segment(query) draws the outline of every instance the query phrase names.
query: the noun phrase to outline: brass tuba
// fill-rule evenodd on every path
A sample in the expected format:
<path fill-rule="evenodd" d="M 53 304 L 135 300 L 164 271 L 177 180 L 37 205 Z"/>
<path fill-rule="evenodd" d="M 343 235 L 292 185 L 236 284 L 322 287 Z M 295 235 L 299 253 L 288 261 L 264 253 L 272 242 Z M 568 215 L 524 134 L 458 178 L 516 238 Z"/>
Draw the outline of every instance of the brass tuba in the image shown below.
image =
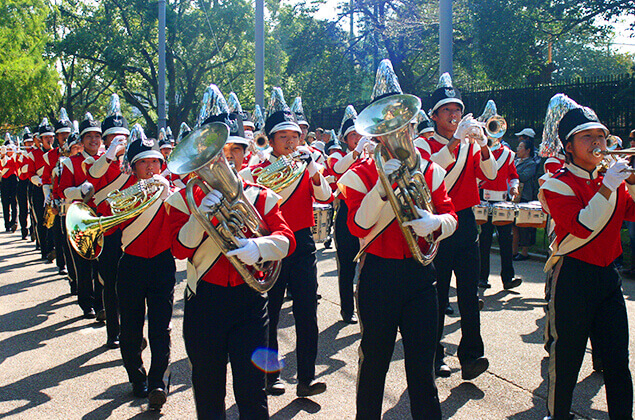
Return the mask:
<path fill-rule="evenodd" d="M 406 94 L 396 94 L 381 99 L 371 104 L 359 114 L 355 123 L 356 131 L 363 136 L 376 138 L 380 144 L 374 149 L 374 158 L 378 174 L 405 239 L 414 258 L 424 266 L 430 264 L 438 252 L 438 244 L 431 233 L 425 238 L 428 246 L 424 253 L 419 246 L 416 235 L 411 228 L 403 225 L 404 222 L 420 218 L 415 207 L 436 213 L 430 190 L 420 169 L 420 156 L 413 145 L 414 131 L 411 122 L 421 107 L 421 100 L 415 96 Z M 390 176 L 386 176 L 382 161 L 394 158 L 401 160 L 401 167 Z M 356 256 L 357 260 L 370 244 L 369 242 Z M 392 186 L 396 182 L 399 190 L 393 190 Z"/>
<path fill-rule="evenodd" d="M 92 208 L 81 202 L 72 203 L 67 210 L 66 219 L 67 236 L 71 245 L 80 256 L 88 260 L 95 260 L 102 251 L 105 232 L 123 222 L 139 215 L 159 199 L 165 187 L 160 183 L 151 179 L 139 181 L 133 185 L 123 190 L 110 192 L 106 199 L 113 212 L 113 216 L 97 216 Z"/>
<path fill-rule="evenodd" d="M 216 243 L 224 254 L 240 246 L 238 239 L 246 238 L 247 229 L 255 236 L 267 236 L 269 232 L 264 222 L 253 206 L 244 195 L 242 181 L 228 163 L 222 150 L 229 135 L 229 128 L 226 124 L 214 122 L 204 125 L 187 135 L 173 150 L 168 161 L 169 172 L 179 175 L 194 173 L 201 179 L 193 178 L 187 183 L 186 190 L 187 203 L 192 213 L 208 234 Z M 236 256 L 226 257 L 248 285 L 259 293 L 264 293 L 271 289 L 278 277 L 281 267 L 281 261 L 271 261 L 249 267 L 244 265 Z M 212 189 L 219 191 L 223 197 L 221 204 L 210 214 L 201 213 L 194 198 L 193 191 L 194 186 L 198 186 L 206 195 Z M 219 223 L 215 227 L 211 221 L 214 217 Z"/>

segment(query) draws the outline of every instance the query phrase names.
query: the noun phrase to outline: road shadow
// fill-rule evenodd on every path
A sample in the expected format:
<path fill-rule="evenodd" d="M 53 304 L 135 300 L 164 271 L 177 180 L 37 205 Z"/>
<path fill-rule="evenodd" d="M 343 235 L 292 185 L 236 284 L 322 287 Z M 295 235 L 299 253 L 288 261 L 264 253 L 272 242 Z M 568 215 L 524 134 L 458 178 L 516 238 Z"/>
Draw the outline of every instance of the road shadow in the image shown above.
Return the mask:
<path fill-rule="evenodd" d="M 270 416 L 271 419 L 287 420 L 299 415 L 306 414 L 316 414 L 321 410 L 321 406 L 317 403 L 309 399 L 303 398 L 297 398 L 292 401 L 289 404 Z"/>
<path fill-rule="evenodd" d="M 483 391 L 474 384 L 470 382 L 464 382 L 451 390 L 450 395 L 445 400 L 441 402 L 442 412 L 444 418 L 452 418 L 457 411 L 467 403 L 472 400 L 478 400 L 483 399 L 485 395 Z"/>
<path fill-rule="evenodd" d="M 122 363 L 118 360 L 94 364 L 88 364 L 89 361 L 104 351 L 102 348 L 97 348 L 70 360 L 64 363 L 41 372 L 34 374 L 10 384 L 0 387 L 0 402 L 17 401 L 28 401 L 25 405 L 1 414 L 0 418 L 16 416 L 31 409 L 50 401 L 51 397 L 44 391 L 58 386 L 64 382 L 82 376 L 107 368 L 118 366 Z"/>

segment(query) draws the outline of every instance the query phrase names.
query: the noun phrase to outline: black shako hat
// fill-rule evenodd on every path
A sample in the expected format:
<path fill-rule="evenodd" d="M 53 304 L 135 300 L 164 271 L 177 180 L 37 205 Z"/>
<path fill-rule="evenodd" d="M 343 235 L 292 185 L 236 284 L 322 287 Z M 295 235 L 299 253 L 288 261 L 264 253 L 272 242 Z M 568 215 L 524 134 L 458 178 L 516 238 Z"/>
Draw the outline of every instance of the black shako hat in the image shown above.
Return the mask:
<path fill-rule="evenodd" d="M 159 148 L 157 140 L 152 138 L 147 138 L 143 129 L 140 124 L 135 124 L 130 135 L 130 143 L 126 155 L 128 161 L 132 166 L 137 160 L 148 158 L 158 158 L 163 164 L 164 158 Z"/>
<path fill-rule="evenodd" d="M 244 137 L 244 129 L 242 117 L 239 113 L 235 112 L 229 113 L 222 113 L 218 115 L 213 115 L 204 121 L 204 125 L 209 123 L 218 122 L 226 124 L 230 130 L 229 136 L 226 142 L 229 143 L 235 143 L 247 146 L 249 145 L 249 141 Z"/>
<path fill-rule="evenodd" d="M 91 113 L 87 112 L 84 120 L 80 123 L 79 128 L 80 138 L 82 138 L 86 133 L 91 132 L 97 132 L 102 133 L 100 121 L 94 119 Z"/>
<path fill-rule="evenodd" d="M 460 105 L 462 113 L 464 111 L 465 107 L 461 97 L 460 91 L 453 86 L 451 77 L 448 72 L 441 74 L 437 88 L 431 95 L 431 102 L 433 106 L 430 112 L 430 116 L 440 107 L 448 103 L 455 103 Z"/>

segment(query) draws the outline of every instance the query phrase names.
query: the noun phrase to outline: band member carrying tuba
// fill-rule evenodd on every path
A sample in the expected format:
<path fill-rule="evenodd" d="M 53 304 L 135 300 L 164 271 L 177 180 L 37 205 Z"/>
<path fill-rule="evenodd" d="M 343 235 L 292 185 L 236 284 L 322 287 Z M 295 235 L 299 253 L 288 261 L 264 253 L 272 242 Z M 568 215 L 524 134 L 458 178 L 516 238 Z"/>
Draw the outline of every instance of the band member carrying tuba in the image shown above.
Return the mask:
<path fill-rule="evenodd" d="M 403 95 L 390 61 L 384 59 L 379 66 L 371 105 L 359 115 L 356 123 L 357 131 L 364 135 L 365 130 L 371 131 L 368 121 L 377 122 L 378 132 L 385 123 L 393 128 L 402 127 L 398 132 L 403 141 L 401 150 L 411 150 L 409 157 L 417 163 L 411 168 L 394 157 L 381 164 L 368 158 L 354 166 L 340 178 L 339 185 L 349 210 L 348 225 L 352 234 L 363 239 L 366 246 L 358 286 L 358 311 L 362 327 L 357 390 L 357 419 L 381 419 L 385 377 L 390 365 L 397 331 L 401 331 L 405 352 L 405 366 L 413 418 L 441 419 L 441 410 L 434 378 L 433 366 L 436 338 L 437 299 L 434 283 L 434 268 L 429 262 L 424 265 L 414 258 L 412 246 L 419 247 L 418 252 L 429 246 L 426 238 L 432 234 L 434 243 L 452 234 L 456 228 L 457 222 L 452 203 L 447 195 L 443 179 L 445 173 L 439 166 L 420 157 L 414 148 L 410 123 L 420 105 L 419 99 L 411 95 Z M 380 166 L 391 185 L 395 175 L 406 169 L 421 173 L 429 189 L 436 215 L 417 206 L 414 219 L 401 225 L 401 217 L 387 200 L 389 194 L 396 194 L 386 190 L 378 172 Z M 413 229 L 417 243 L 411 244 L 405 240 L 403 229 Z M 374 115 L 366 119 L 363 115 L 378 108 L 377 113 L 386 112 L 384 117 Z M 409 101 L 413 106 L 399 109 Z M 379 139 L 394 135 L 394 130 Z"/>
<path fill-rule="evenodd" d="M 184 317 L 184 337 L 186 350 L 192 367 L 192 382 L 198 418 L 225 418 L 226 373 L 228 360 L 231 364 L 236 404 L 241 418 L 256 419 L 268 419 L 267 397 L 265 390 L 265 368 L 268 337 L 267 296 L 249 285 L 228 258 L 237 257 L 241 265 L 248 266 L 282 259 L 294 251 L 295 243 L 293 233 L 283 218 L 278 205 L 279 196 L 269 189 L 243 180 L 237 176 L 224 157 L 223 148 L 226 139 L 235 141 L 244 134 L 240 114 L 223 112 L 208 118 L 175 148 L 169 163 L 170 168 L 185 166 L 192 170 L 201 165 L 214 173 L 223 172 L 227 178 L 210 179 L 198 174 L 187 188 L 176 192 L 167 200 L 174 257 L 188 260 L 188 271 Z M 239 197 L 244 188 L 243 195 L 262 220 L 269 233 L 258 237 L 249 232 L 245 238 L 236 238 L 240 246 L 228 252 L 206 230 L 220 228 L 227 212 L 236 212 L 244 216 L 239 207 L 231 207 L 234 197 Z M 185 158 L 191 150 L 205 158 L 195 162 Z M 206 193 L 195 181 L 207 183 L 210 190 Z M 205 217 L 205 223 L 196 219 L 199 212 Z M 215 137 L 213 127 L 217 127 L 219 135 Z M 216 88 L 213 95 L 221 95 Z M 224 196 L 222 190 L 229 192 Z"/>
<path fill-rule="evenodd" d="M 317 271 L 316 250 L 311 228 L 315 224 L 313 213 L 313 201 L 327 203 L 332 200 L 332 193 L 327 181 L 319 171 L 319 166 L 313 159 L 311 151 L 307 148 L 299 145 L 301 130 L 296 121 L 296 117 L 287 106 L 280 88 L 274 88 L 268 111 L 264 129 L 272 149 L 268 160 L 255 167 L 244 169 L 241 173 L 244 179 L 261 183 L 265 172 L 268 179 L 279 179 L 280 173 L 287 173 L 283 182 L 275 182 L 270 186 L 281 195 L 280 206 L 282 214 L 295 234 L 296 248 L 294 252 L 283 259 L 281 272 L 277 282 L 269 293 L 269 348 L 278 351 L 277 329 L 281 309 L 287 287 L 293 296 L 293 309 L 297 338 L 297 396 L 304 397 L 318 394 L 326 391 L 326 383 L 315 381 L 315 365 L 318 348 L 317 300 Z M 278 396 L 286 391 L 284 385 L 280 380 L 280 371 L 268 372 L 267 383 L 267 393 Z M 271 366 L 279 364 L 277 359 L 270 362 Z M 289 157 L 295 152 L 298 159 Z"/>

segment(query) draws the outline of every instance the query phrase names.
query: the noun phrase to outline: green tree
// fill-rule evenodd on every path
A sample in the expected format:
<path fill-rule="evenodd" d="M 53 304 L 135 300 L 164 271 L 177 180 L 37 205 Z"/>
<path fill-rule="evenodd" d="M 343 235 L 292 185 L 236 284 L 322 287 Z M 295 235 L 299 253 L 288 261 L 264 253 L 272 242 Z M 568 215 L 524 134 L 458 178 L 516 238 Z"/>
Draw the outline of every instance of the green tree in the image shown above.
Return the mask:
<path fill-rule="evenodd" d="M 40 0 L 0 0 L 0 124 L 7 128 L 36 123 L 49 110 L 53 107 L 59 96 L 59 89 L 57 85 L 57 73 L 53 65 L 43 55 L 49 36 L 46 25 L 46 21 L 49 11 L 44 2 Z"/>

